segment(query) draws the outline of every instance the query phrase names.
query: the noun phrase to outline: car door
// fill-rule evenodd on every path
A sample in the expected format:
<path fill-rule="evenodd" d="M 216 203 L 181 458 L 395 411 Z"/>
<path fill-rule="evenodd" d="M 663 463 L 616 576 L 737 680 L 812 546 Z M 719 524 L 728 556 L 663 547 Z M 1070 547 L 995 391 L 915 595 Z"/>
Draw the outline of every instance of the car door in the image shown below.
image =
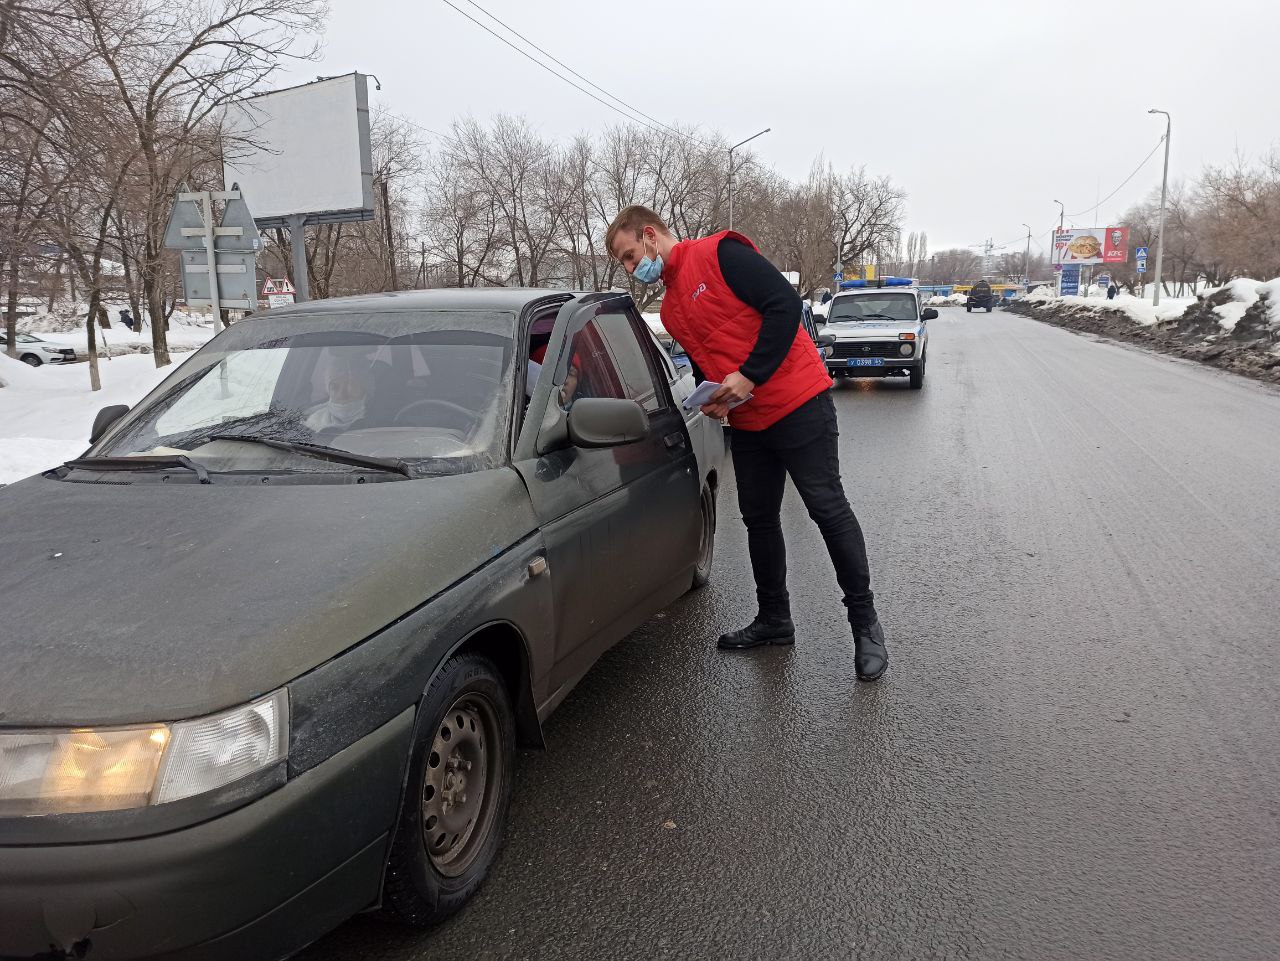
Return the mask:
<path fill-rule="evenodd" d="M 688 435 L 665 378 L 655 376 L 657 360 L 639 337 L 639 319 L 627 295 L 587 295 L 562 307 L 517 446 L 515 465 L 525 480 L 542 531 L 555 606 L 555 662 L 552 671 L 552 699 L 559 699 L 603 651 L 689 587 L 698 542 L 698 478 Z M 648 431 L 642 440 L 615 448 L 589 449 L 574 447 L 567 440 L 567 423 L 574 403 L 585 396 L 633 399 L 646 410 Z"/>

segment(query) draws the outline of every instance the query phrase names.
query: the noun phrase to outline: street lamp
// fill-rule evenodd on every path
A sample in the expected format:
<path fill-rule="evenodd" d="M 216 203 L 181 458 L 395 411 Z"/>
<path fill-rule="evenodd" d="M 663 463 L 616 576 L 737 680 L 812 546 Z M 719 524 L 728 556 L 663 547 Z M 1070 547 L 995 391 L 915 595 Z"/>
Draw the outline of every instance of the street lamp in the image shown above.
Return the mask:
<path fill-rule="evenodd" d="M 1165 142 L 1164 169 L 1163 173 L 1160 212 L 1154 282 L 1155 286 L 1153 306 L 1159 306 L 1162 281 L 1163 242 L 1166 214 L 1166 205 L 1167 183 L 1171 130 L 1171 115 L 1166 111 L 1152 108 L 1148 110 L 1148 114 L 1164 114 L 1167 119 Z"/>
<path fill-rule="evenodd" d="M 731 231 L 733 228 L 733 175 L 734 171 L 733 162 L 733 151 L 740 147 L 762 135 L 771 131 L 771 128 L 766 128 L 734 145 L 728 148 L 729 168 L 728 193 L 728 226 Z"/>

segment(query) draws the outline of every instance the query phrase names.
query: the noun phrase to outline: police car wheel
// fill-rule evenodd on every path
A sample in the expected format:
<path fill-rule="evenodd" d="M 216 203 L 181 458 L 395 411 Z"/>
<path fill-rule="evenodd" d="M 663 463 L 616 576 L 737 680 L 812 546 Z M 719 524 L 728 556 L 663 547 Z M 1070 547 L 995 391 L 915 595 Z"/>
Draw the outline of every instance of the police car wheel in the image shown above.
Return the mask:
<path fill-rule="evenodd" d="M 42 361 L 41 358 L 33 354 L 26 354 L 20 358 L 22 361 L 32 367 L 38 367 L 42 365 Z"/>
<path fill-rule="evenodd" d="M 910 370 L 909 375 L 909 384 L 911 389 L 917 390 L 922 389 L 925 375 L 926 355 L 922 355 L 921 362 L 919 366 Z"/>

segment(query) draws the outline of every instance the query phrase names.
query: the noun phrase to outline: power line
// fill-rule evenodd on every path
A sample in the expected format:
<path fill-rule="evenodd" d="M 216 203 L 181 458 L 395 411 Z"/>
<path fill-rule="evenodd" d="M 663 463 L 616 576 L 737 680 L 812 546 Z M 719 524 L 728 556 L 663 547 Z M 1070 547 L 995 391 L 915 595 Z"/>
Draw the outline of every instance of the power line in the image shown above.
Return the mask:
<path fill-rule="evenodd" d="M 1099 208 L 1110 200 L 1133 179 L 1150 160 L 1160 148 L 1164 141 L 1163 134 L 1150 152 L 1121 184 L 1106 197 L 1101 200 L 1092 208 L 1077 213 L 1065 215 L 1070 218 L 1082 216 L 1087 213 L 1096 213 Z"/>
<path fill-rule="evenodd" d="M 630 115 L 614 104 L 603 99 L 552 68 L 469 14 L 449 0 L 441 0 L 448 6 L 535 64 L 604 106 L 624 117 L 630 122 L 639 124 L 656 133 L 663 134 L 667 132 L 647 121 Z M 676 133 L 677 136 L 703 147 L 708 146 L 683 134 Z"/>
<path fill-rule="evenodd" d="M 712 145 L 700 141 L 633 106 L 592 81 L 502 20 L 474 0 L 465 1 L 526 44 L 588 85 L 635 114 L 679 137 L 692 141 L 711 150 Z"/>

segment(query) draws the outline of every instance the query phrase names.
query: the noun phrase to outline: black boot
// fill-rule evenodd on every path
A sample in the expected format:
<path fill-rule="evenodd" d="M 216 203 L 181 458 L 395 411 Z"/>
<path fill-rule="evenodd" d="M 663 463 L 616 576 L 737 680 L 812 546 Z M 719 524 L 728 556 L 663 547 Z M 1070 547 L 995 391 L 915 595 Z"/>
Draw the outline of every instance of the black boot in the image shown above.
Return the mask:
<path fill-rule="evenodd" d="M 789 645 L 794 643 L 794 624 L 788 615 L 778 616 L 760 614 L 746 627 L 734 632 L 722 635 L 719 639 L 718 646 L 723 649 L 743 649 L 766 645 Z"/>
<path fill-rule="evenodd" d="M 858 679 L 864 681 L 874 681 L 882 675 L 888 666 L 888 657 L 883 630 L 878 620 L 867 627 L 854 627 L 855 659 L 855 666 Z"/>

